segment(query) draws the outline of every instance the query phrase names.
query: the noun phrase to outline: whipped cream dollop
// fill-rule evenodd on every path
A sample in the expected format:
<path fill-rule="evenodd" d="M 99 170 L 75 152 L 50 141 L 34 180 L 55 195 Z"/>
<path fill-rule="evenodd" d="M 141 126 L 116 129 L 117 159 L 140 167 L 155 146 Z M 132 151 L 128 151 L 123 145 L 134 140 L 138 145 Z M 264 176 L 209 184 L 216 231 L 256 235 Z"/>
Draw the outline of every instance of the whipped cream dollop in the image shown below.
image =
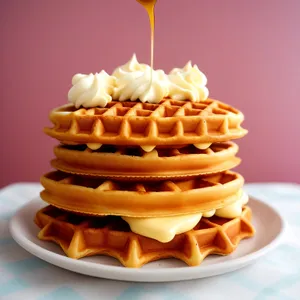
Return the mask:
<path fill-rule="evenodd" d="M 147 67 L 149 67 L 148 65 L 144 64 L 140 64 L 137 59 L 136 54 L 133 54 L 133 55 L 129 61 L 125 64 L 121 66 L 116 68 L 112 74 L 113 77 L 119 78 L 123 76 L 124 74 L 132 72 L 141 71 L 145 71 Z"/>
<path fill-rule="evenodd" d="M 207 78 L 199 69 L 196 64 L 192 66 L 190 60 L 182 69 L 178 68 L 174 68 L 168 76 L 170 81 L 169 92 L 169 97 L 175 100 L 190 100 L 194 102 L 197 102 L 208 99 L 209 92 L 206 86 L 207 82 Z"/>
<path fill-rule="evenodd" d="M 73 85 L 68 94 L 69 102 L 72 102 L 77 109 L 81 106 L 87 108 L 99 106 L 104 108 L 108 103 L 112 101 L 112 95 L 115 84 L 115 77 L 111 76 L 103 70 L 99 73 L 86 75 L 84 74 L 77 74 L 73 76 L 72 81 L 72 85 Z"/>
<path fill-rule="evenodd" d="M 167 96 L 169 91 L 169 84 L 167 76 L 162 70 L 152 70 L 150 66 L 144 64 L 140 64 L 137 60 L 134 54 L 130 61 L 126 64 L 116 69 L 113 74 L 116 78 L 116 85 L 114 89 L 113 95 L 113 99 L 121 101 L 129 100 L 134 101 L 139 100 L 142 102 L 157 103 Z"/>
<path fill-rule="evenodd" d="M 206 76 L 200 71 L 196 65 L 192 65 L 190 61 L 182 68 L 174 68 L 167 76 L 163 70 L 153 70 L 148 64 L 140 64 L 134 54 L 130 60 L 125 64 L 115 69 L 112 75 L 107 74 L 104 70 L 99 73 L 86 75 L 84 74 L 76 74 L 72 80 L 72 87 L 68 94 L 69 102 L 73 103 L 77 109 L 81 106 L 88 108 L 97 106 L 104 107 L 113 100 L 122 101 L 130 100 L 135 101 L 140 100 L 141 102 L 158 103 L 165 98 L 169 98 L 177 100 L 188 100 L 194 102 L 199 102 L 207 99 L 209 92 L 206 86 L 207 82 Z"/>

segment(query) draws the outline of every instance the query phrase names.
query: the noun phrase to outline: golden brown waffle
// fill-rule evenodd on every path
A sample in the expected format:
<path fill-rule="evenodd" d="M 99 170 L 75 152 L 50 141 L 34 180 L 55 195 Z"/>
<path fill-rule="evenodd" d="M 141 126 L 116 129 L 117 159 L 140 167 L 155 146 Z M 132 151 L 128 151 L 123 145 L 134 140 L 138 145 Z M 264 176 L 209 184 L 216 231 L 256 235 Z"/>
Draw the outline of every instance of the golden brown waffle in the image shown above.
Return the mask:
<path fill-rule="evenodd" d="M 103 145 L 99 150 L 93 151 L 84 145 L 76 146 L 70 146 L 62 145 L 54 147 L 54 152 L 57 158 L 51 161 L 52 166 L 56 169 L 68 173 L 117 179 L 157 180 L 165 178 L 191 177 L 199 175 L 216 173 L 234 168 L 240 163 L 240 159 L 235 156 L 238 151 L 238 146 L 230 141 L 226 143 L 219 143 L 211 145 L 210 148 L 203 150 L 198 149 L 192 145 L 181 148 L 155 149 L 150 152 L 145 152 L 138 146 L 133 148 L 127 147 L 108 145 Z"/>
<path fill-rule="evenodd" d="M 189 101 L 179 101 L 167 99 L 158 104 L 153 104 L 127 101 L 123 102 L 113 101 L 107 104 L 106 108 L 91 108 L 87 109 L 83 108 L 77 109 L 72 105 L 66 105 L 53 110 L 50 114 L 50 119 L 55 126 L 52 128 L 44 128 L 45 133 L 65 143 L 78 143 L 82 144 L 93 143 L 120 145 L 186 145 L 191 144 L 220 142 L 243 137 L 248 132 L 240 126 L 244 119 L 244 117 L 242 113 L 234 108 L 219 101 L 210 99 L 198 103 L 194 103 Z"/>
<path fill-rule="evenodd" d="M 41 192 L 41 198 L 48 203 L 62 209 L 86 214 L 105 215 L 114 215 L 140 217 L 152 217 L 172 215 L 179 215 L 197 212 L 207 211 L 220 208 L 230 204 L 237 200 L 237 193 L 242 188 L 244 181 L 243 177 L 237 173 L 230 171 L 208 176 L 201 176 L 191 179 L 177 180 L 166 180 L 158 182 L 128 182 L 116 181 L 98 178 L 89 178 L 76 175 L 72 175 L 58 171 L 54 171 L 47 174 L 41 178 L 41 182 L 45 190 Z"/>
<path fill-rule="evenodd" d="M 60 245 L 67 256 L 76 259 L 88 256 L 100 254 L 115 257 L 126 267 L 130 267 L 137 268 L 149 262 L 164 258 L 173 257 L 183 261 L 190 266 L 200 265 L 204 258 L 210 254 L 228 255 L 234 251 L 242 239 L 254 236 L 255 230 L 251 223 L 251 211 L 249 207 L 244 207 L 242 215 L 234 219 L 227 219 L 216 217 L 206 218 L 202 218 L 194 229 L 182 234 L 176 235 L 174 239 L 166 244 L 131 232 L 128 224 L 119 217 L 84 217 L 65 212 L 51 206 L 49 206 L 37 212 L 35 219 L 36 224 L 42 229 L 37 236 L 42 240 L 52 241 Z"/>

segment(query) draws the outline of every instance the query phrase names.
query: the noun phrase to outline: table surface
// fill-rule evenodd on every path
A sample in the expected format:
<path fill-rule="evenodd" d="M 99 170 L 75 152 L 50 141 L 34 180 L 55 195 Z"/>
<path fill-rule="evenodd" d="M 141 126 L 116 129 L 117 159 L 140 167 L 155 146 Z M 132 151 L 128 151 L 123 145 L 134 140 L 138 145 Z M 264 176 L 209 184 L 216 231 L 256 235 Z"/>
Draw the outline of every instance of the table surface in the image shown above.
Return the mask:
<path fill-rule="evenodd" d="M 16 244 L 10 235 L 8 227 L 9 220 L 16 210 L 26 202 L 38 196 L 42 186 L 36 183 L 18 183 L 3 188 L 0 193 L 0 299 L 26 299 L 51 300 L 70 299 L 74 300 L 91 299 L 170 299 L 174 300 L 181 299 L 217 299 L 278 299 L 282 300 L 289 299 L 300 299 L 300 185 L 284 183 L 270 183 L 248 184 L 244 188 L 250 195 L 268 203 L 279 209 L 289 225 L 282 244 L 256 263 L 240 270 L 227 274 L 204 279 L 166 283 L 139 283 L 116 281 L 90 277 L 74 273 L 51 265 L 33 256 Z"/>

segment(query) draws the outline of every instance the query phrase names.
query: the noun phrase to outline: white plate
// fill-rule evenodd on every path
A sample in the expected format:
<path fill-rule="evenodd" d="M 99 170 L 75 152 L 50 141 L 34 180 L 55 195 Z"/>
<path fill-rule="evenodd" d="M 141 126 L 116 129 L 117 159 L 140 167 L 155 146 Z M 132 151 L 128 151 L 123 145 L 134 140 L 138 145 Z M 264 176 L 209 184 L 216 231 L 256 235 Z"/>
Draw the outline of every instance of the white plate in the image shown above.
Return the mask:
<path fill-rule="evenodd" d="M 17 243 L 26 250 L 36 256 L 54 265 L 79 273 L 97 277 L 119 280 L 149 282 L 160 282 L 195 279 L 222 274 L 236 270 L 252 263 L 278 245 L 283 235 L 285 224 L 279 213 L 272 207 L 258 200 L 251 198 L 249 205 L 253 211 L 253 223 L 257 231 L 256 235 L 253 238 L 242 240 L 237 249 L 231 255 L 225 256 L 211 255 L 206 258 L 200 266 L 194 267 L 188 267 L 183 262 L 173 259 L 166 259 L 150 263 L 139 269 L 124 268 L 116 259 L 104 256 L 94 256 L 76 260 L 66 257 L 60 247 L 50 242 L 41 241 L 37 237 L 38 229 L 33 221 L 36 211 L 46 204 L 39 198 L 28 203 L 20 209 L 10 221 L 10 232 Z"/>

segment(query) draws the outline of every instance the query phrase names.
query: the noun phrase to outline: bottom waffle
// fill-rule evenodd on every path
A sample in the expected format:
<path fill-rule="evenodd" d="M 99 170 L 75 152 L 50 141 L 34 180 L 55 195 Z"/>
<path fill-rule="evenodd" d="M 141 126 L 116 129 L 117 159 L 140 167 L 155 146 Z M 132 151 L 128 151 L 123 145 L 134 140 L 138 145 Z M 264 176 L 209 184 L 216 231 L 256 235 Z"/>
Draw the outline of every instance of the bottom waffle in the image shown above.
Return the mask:
<path fill-rule="evenodd" d="M 75 259 L 100 254 L 115 257 L 126 267 L 138 268 L 149 262 L 165 258 L 173 257 L 183 261 L 190 266 L 200 265 L 204 258 L 210 254 L 227 255 L 234 251 L 242 239 L 254 236 L 255 230 L 251 223 L 252 213 L 250 208 L 245 205 L 241 216 L 233 219 L 227 219 L 214 216 L 210 218 L 202 218 L 198 224 L 191 230 L 182 234 L 176 235 L 174 239 L 166 244 L 131 232 L 128 224 L 119 217 L 114 216 L 96 217 L 92 217 L 77 215 L 58 209 L 52 206 L 47 206 L 36 213 L 35 222 L 41 229 L 38 236 L 41 240 L 52 241 L 60 245 L 67 256 Z"/>

